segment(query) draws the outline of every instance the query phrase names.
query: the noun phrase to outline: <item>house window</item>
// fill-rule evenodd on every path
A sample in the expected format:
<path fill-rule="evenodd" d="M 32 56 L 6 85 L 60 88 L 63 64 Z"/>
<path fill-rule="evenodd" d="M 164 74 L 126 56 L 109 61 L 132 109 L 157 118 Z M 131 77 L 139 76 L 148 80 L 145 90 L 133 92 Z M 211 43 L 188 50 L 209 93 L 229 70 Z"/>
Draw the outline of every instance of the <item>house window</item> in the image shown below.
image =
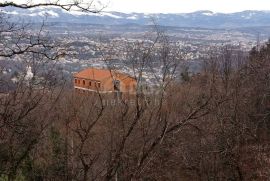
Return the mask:
<path fill-rule="evenodd" d="M 85 80 L 83 80 L 83 85 L 85 85 Z"/>
<path fill-rule="evenodd" d="M 92 86 L 92 82 L 90 80 L 89 82 L 89 86 Z"/>
<path fill-rule="evenodd" d="M 99 81 L 98 83 L 98 88 L 102 87 L 101 86 L 101 83 Z"/>
<path fill-rule="evenodd" d="M 75 83 L 77 83 L 77 79 L 75 79 Z"/>
<path fill-rule="evenodd" d="M 80 84 L 80 80 L 78 80 L 78 84 Z"/>
<path fill-rule="evenodd" d="M 120 81 L 118 80 L 114 80 L 113 83 L 114 87 L 114 91 L 120 91 Z"/>

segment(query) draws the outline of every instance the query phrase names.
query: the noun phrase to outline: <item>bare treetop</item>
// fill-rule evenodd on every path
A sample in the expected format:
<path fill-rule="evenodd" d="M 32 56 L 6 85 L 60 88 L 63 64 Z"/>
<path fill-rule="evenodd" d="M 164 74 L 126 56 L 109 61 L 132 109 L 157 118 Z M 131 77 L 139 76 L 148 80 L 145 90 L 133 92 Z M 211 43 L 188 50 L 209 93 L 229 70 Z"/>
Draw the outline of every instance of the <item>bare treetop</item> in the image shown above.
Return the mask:
<path fill-rule="evenodd" d="M 48 1 L 40 3 L 34 3 L 30 1 L 29 1 L 25 3 L 16 3 L 12 1 L 9 2 L 7 1 L 0 3 L 0 7 L 10 7 L 8 6 L 15 7 L 24 9 L 28 9 L 38 7 L 50 7 L 48 6 L 54 7 L 58 7 L 64 10 L 69 11 L 73 10 L 75 11 L 79 11 L 93 13 L 98 13 L 102 11 L 106 6 L 101 4 L 100 2 L 97 2 L 99 7 L 96 7 L 95 1 L 93 0 L 85 0 L 87 1 L 79 0 L 74 0 L 66 2 L 64 2 L 59 0 L 56 0 L 52 1 Z"/>

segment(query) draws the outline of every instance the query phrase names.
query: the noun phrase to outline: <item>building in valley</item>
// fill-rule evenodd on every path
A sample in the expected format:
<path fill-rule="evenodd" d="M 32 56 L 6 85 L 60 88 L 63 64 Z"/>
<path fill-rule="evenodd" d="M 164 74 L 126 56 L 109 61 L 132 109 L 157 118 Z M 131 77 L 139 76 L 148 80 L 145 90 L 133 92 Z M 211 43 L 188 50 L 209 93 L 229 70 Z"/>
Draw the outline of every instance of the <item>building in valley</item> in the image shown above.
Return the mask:
<path fill-rule="evenodd" d="M 134 78 L 127 74 L 112 70 L 104 69 L 90 68 L 88 68 L 74 74 L 74 87 L 76 91 L 81 92 L 93 92 L 106 93 L 110 93 L 117 92 L 134 94 L 136 92 L 136 88 L 137 84 L 135 78 Z"/>

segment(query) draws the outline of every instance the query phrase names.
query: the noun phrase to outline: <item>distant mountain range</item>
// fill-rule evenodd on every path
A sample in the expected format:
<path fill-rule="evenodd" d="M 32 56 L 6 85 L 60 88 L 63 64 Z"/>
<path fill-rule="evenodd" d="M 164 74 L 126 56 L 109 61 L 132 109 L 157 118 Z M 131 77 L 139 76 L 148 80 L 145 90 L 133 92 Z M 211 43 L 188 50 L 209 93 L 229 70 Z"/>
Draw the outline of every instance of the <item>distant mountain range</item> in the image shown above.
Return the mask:
<path fill-rule="evenodd" d="M 246 11 L 234 13 L 227 14 L 223 13 L 216 13 L 209 11 L 198 11 L 191 13 L 165 14 L 161 14 L 128 13 L 112 12 L 103 12 L 99 14 L 95 14 L 79 12 L 68 12 L 61 9 L 55 8 L 48 8 L 22 9 L 10 7 L 6 8 L 2 8 L 0 12 L 7 14 L 12 17 L 14 21 L 28 20 L 34 22 L 40 22 L 46 17 L 48 22 L 71 23 L 97 24 L 108 25 L 120 25 L 131 24 L 146 25 L 153 24 L 152 22 L 153 18 L 159 25 L 167 26 L 190 27 L 213 28 L 232 28 L 247 27 L 266 26 L 270 26 L 270 11 Z"/>

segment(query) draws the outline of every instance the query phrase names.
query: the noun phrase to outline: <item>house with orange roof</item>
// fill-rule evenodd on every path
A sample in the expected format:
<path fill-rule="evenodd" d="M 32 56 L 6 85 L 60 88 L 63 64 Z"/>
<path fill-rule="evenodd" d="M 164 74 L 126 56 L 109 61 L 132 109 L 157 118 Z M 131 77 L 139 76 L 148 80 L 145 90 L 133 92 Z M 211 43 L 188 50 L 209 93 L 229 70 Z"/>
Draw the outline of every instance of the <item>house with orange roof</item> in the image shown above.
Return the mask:
<path fill-rule="evenodd" d="M 74 85 L 75 91 L 82 92 L 88 92 L 109 93 L 118 92 L 125 93 L 129 93 L 134 94 L 136 91 L 137 82 L 136 79 L 127 74 L 123 73 L 114 70 L 104 69 L 92 68 L 88 68 L 74 74 Z"/>

